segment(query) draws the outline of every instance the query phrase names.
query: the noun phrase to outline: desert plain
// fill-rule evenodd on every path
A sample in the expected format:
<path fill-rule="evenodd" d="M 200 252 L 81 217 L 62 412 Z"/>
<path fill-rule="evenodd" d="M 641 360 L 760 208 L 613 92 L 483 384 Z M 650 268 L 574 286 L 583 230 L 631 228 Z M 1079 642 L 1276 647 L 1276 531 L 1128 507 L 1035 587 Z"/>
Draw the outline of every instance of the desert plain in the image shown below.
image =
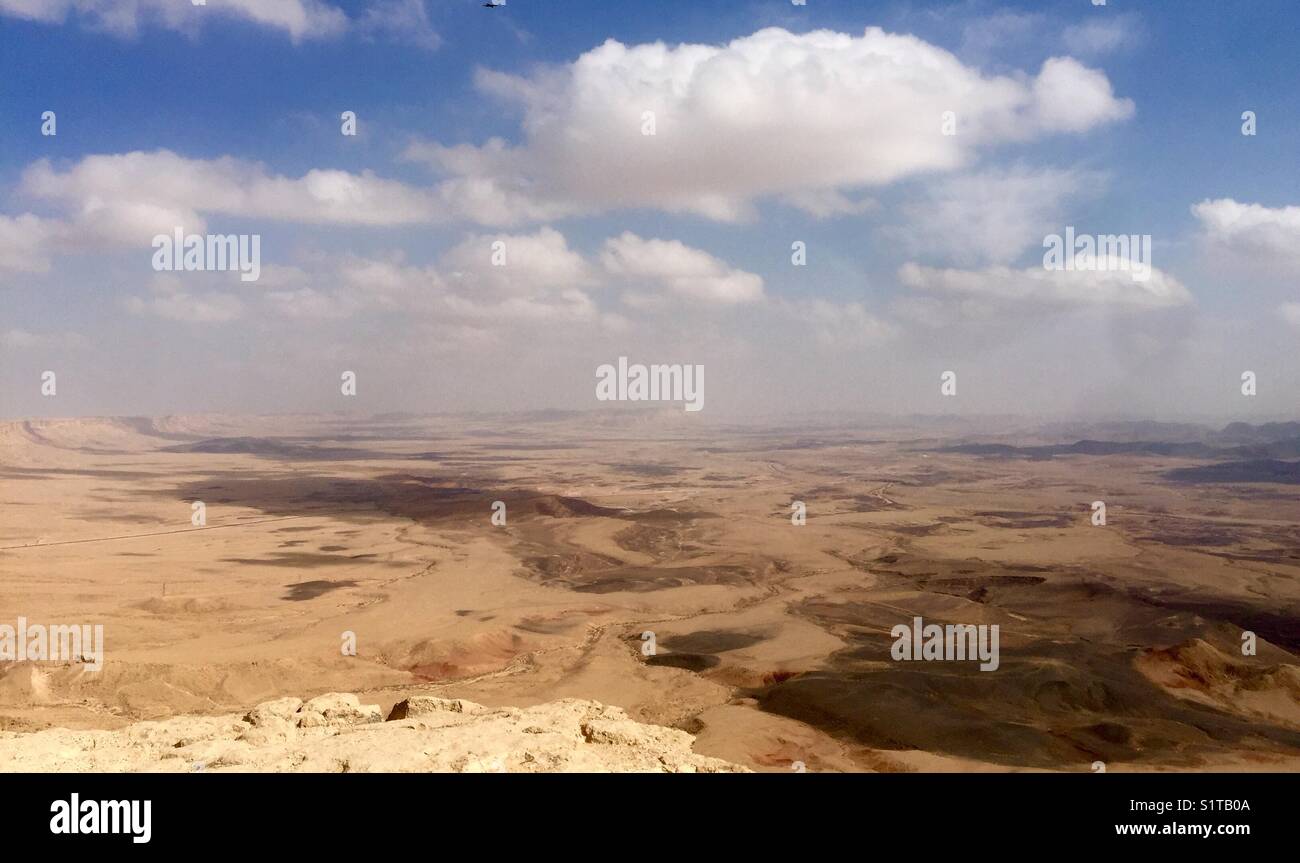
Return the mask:
<path fill-rule="evenodd" d="M 0 423 L 0 620 L 104 626 L 103 668 L 80 662 L 0 661 L 0 749 L 13 754 L 42 729 L 111 730 L 148 720 L 241 713 L 273 699 L 351 692 L 383 714 L 409 698 L 463 699 L 493 711 L 581 698 L 693 736 L 693 753 L 759 771 L 1297 771 L 1300 755 L 1300 425 L 1053 424 L 937 419 L 706 423 L 677 410 L 500 415 L 234 416 L 30 420 Z M 919 617 L 927 622 L 999 626 L 1001 658 L 995 671 L 968 661 L 895 661 L 891 629 Z M 22 769 L 21 761 L 0 756 L 0 769 Z"/>

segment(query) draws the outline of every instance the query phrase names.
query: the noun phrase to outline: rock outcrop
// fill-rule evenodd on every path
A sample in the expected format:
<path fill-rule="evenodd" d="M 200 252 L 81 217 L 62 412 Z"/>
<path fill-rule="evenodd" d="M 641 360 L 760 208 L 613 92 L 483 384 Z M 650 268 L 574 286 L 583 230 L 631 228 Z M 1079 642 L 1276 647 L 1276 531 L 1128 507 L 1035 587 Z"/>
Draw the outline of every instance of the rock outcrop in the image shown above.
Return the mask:
<path fill-rule="evenodd" d="M 0 732 L 0 771 L 159 772 L 234 771 L 263 772 L 749 772 L 743 767 L 692 752 L 693 737 L 684 731 L 634 722 L 620 709 L 585 700 L 567 699 L 527 708 L 490 708 L 467 701 L 416 695 L 396 704 L 386 720 L 377 706 L 362 704 L 354 694 L 331 693 L 305 701 L 289 697 L 263 703 L 243 715 L 183 716 L 157 722 L 141 722 L 113 731 L 50 729 L 30 733 Z"/>

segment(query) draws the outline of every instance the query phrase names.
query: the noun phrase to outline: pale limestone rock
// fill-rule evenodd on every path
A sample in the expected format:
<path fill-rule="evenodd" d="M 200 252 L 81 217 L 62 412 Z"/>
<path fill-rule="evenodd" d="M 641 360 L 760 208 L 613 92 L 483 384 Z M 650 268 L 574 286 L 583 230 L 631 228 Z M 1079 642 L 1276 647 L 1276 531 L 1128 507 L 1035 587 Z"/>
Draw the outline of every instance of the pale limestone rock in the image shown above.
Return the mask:
<path fill-rule="evenodd" d="M 276 727 L 277 722 L 292 722 L 294 716 L 303 706 L 302 699 L 286 697 L 260 704 L 244 716 L 244 721 L 255 727 L 269 726 Z"/>
<path fill-rule="evenodd" d="M 298 727 L 328 726 L 332 727 L 356 725 L 383 721 L 382 711 L 375 705 L 361 705 L 356 695 L 349 693 L 328 693 L 312 699 L 304 704 L 295 716 Z"/>
<path fill-rule="evenodd" d="M 569 698 L 528 708 L 488 708 L 468 701 L 421 696 L 406 699 L 383 722 L 378 706 L 361 704 L 355 694 L 333 693 L 304 702 L 290 698 L 263 703 L 241 716 L 180 716 L 160 722 L 142 722 L 114 731 L 74 731 L 66 729 L 0 733 L 0 771 L 163 772 L 597 772 L 747 772 L 745 768 L 692 752 L 693 736 L 683 731 L 634 722 L 620 708 Z"/>
<path fill-rule="evenodd" d="M 482 709 L 479 705 L 459 699 L 446 699 L 430 696 L 413 696 L 394 705 L 387 718 L 390 721 L 441 713 L 472 713 Z"/>

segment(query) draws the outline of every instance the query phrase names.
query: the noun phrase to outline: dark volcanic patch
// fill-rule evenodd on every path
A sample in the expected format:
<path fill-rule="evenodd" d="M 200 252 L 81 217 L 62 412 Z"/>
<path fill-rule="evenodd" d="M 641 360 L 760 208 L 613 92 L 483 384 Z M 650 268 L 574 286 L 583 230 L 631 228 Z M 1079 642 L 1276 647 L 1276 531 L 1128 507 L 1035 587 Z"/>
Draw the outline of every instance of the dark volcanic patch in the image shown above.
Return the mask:
<path fill-rule="evenodd" d="M 1141 532 L 1134 532 L 1139 540 L 1173 546 L 1229 547 L 1234 546 L 1247 549 L 1258 530 L 1250 525 L 1208 521 L 1195 518 L 1172 518 L 1156 514 L 1141 526 Z"/>
<path fill-rule="evenodd" d="M 571 618 L 558 617 L 550 617 L 539 615 L 524 618 L 515 624 L 515 628 L 521 631 L 536 634 L 548 635 L 561 634 L 574 628 L 579 622 Z"/>
<path fill-rule="evenodd" d="M 879 670 L 855 669 L 860 654 L 889 657 L 890 640 L 857 637 L 861 644 L 835 656 L 829 670 L 800 675 L 752 692 L 762 709 L 812 724 L 828 732 L 874 748 L 938 752 L 1011 766 L 1085 770 L 1090 761 L 1145 762 L 1193 766 L 1223 746 L 1250 746 L 1275 752 L 1300 753 L 1300 732 L 1245 721 L 1171 697 L 1132 668 L 1132 651 L 1036 641 L 1013 651 L 1003 647 L 999 670 L 984 673 L 972 662 L 892 662 Z"/>
<path fill-rule="evenodd" d="M 548 586 L 564 587 L 578 592 L 600 594 L 619 591 L 644 592 L 700 584 L 752 585 L 759 580 L 760 573 L 754 566 L 738 564 L 645 566 L 630 564 L 613 557 L 581 550 L 528 556 L 523 561 L 525 567 L 519 574 Z"/>
<path fill-rule="evenodd" d="M 1170 596 L 1133 592 L 1134 601 L 1154 607 L 1193 614 L 1206 619 L 1230 623 L 1237 629 L 1253 632 L 1262 639 L 1296 653 L 1300 653 L 1300 609 L 1293 603 L 1291 608 L 1278 608 L 1275 602 L 1267 606 L 1189 596 Z"/>
<path fill-rule="evenodd" d="M 982 523 L 992 527 L 1018 529 L 1057 528 L 1065 528 L 1077 523 L 1077 517 L 1068 514 L 1014 511 L 977 511 L 972 514 Z"/>
<path fill-rule="evenodd" d="M 766 640 L 767 636 L 758 633 L 732 630 L 703 630 L 695 632 L 663 638 L 659 642 L 674 652 L 680 652 L 706 654 L 716 654 L 748 647 Z"/>
<path fill-rule="evenodd" d="M 603 466 L 625 473 L 639 476 L 656 477 L 672 477 L 692 468 L 674 465 L 647 463 L 621 463 L 617 464 L 607 464 Z"/>
<path fill-rule="evenodd" d="M 359 561 L 375 559 L 375 555 L 368 554 L 346 557 L 335 555 L 304 552 L 273 552 L 270 556 L 261 558 L 222 558 L 220 562 L 229 563 L 296 568 L 312 568 L 355 564 Z"/>
<path fill-rule="evenodd" d="M 948 526 L 944 524 L 924 524 L 920 525 L 893 525 L 889 526 L 889 530 L 894 533 L 909 536 L 927 536 L 947 530 Z"/>
<path fill-rule="evenodd" d="M 621 591 L 642 592 L 696 585 L 713 585 L 748 586 L 757 582 L 756 574 L 750 568 L 743 566 L 718 565 L 714 566 L 626 567 L 603 573 L 584 582 L 568 584 L 572 589 L 579 592 L 600 594 Z"/>
<path fill-rule="evenodd" d="M 624 550 L 648 554 L 660 561 L 678 557 L 689 552 L 698 550 L 698 546 L 683 543 L 681 530 L 647 524 L 635 524 L 620 531 L 613 536 L 615 543 Z"/>
<path fill-rule="evenodd" d="M 368 450 L 345 447 L 329 447 L 304 444 L 290 439 L 247 437 L 231 437 L 227 438 L 214 438 L 162 448 L 161 452 L 196 454 L 244 454 L 258 457 L 297 461 L 397 460 L 436 460 L 442 457 L 439 453 L 408 454 Z"/>
<path fill-rule="evenodd" d="M 569 579 L 580 578 L 593 572 L 606 571 L 622 566 L 624 561 L 608 556 L 579 551 L 575 552 L 531 557 L 524 560 L 524 565 L 539 575 L 545 581 L 552 579 Z"/>
<path fill-rule="evenodd" d="M 1173 697 L 1137 670 L 1134 662 L 1144 651 L 1249 628 L 1271 643 L 1294 651 L 1300 632 L 1300 611 L 1203 601 L 1189 596 L 1140 595 L 1091 580 L 1078 570 L 1040 567 L 1013 568 L 977 560 L 931 559 L 901 551 L 875 557 L 870 569 L 905 576 L 922 592 L 899 598 L 895 588 L 878 602 L 870 589 L 805 600 L 791 609 L 849 645 L 832 655 L 821 670 L 771 682 L 750 692 L 763 709 L 815 725 L 832 734 L 873 748 L 932 751 L 1011 766 L 1085 770 L 1092 760 L 1195 767 L 1227 749 L 1300 755 L 1300 730 L 1230 715 L 1214 707 Z M 1000 666 L 981 672 L 978 661 L 894 661 L 892 627 L 911 623 L 915 614 L 929 623 L 1000 623 Z M 979 603 L 967 611 L 935 593 L 957 596 Z"/>
<path fill-rule="evenodd" d="M 832 551 L 834 555 L 857 568 L 875 574 L 910 579 L 919 587 L 926 587 L 930 584 L 966 584 L 972 588 L 1000 584 L 1039 584 L 1045 579 L 1037 575 L 1063 571 L 1059 566 L 1055 568 L 1035 565 L 991 562 L 976 558 L 934 558 L 904 550 L 898 550 L 872 555 L 864 550 L 848 555 Z"/>
<path fill-rule="evenodd" d="M 313 599 L 331 591 L 347 587 L 357 586 L 356 582 L 348 580 L 338 581 L 315 580 L 285 585 L 289 592 L 282 599 L 290 601 L 303 601 Z"/>
<path fill-rule="evenodd" d="M 645 658 L 645 664 L 654 666 L 678 668 L 695 672 L 699 672 L 718 666 L 721 662 L 716 656 L 686 653 L 660 653 Z"/>
<path fill-rule="evenodd" d="M 157 475 L 145 472 L 86 468 L 30 468 L 14 466 L 6 466 L 0 469 L 0 477 L 11 479 L 37 479 L 48 477 L 74 476 L 127 481 L 157 479 Z"/>
<path fill-rule="evenodd" d="M 979 603 L 989 602 L 990 592 L 997 589 L 1012 586 L 1036 586 L 1044 583 L 1047 579 L 1042 576 L 1018 575 L 999 575 L 997 576 L 922 579 L 920 583 L 925 589 L 940 593 L 965 597 Z"/>
<path fill-rule="evenodd" d="M 705 514 L 660 510 L 637 512 L 600 506 L 575 497 L 466 485 L 443 476 L 414 473 L 391 473 L 368 478 L 343 477 L 297 472 L 289 476 L 248 476 L 235 470 L 215 475 L 228 489 L 228 499 L 273 515 L 308 515 L 320 512 L 339 519 L 370 521 L 389 515 L 426 523 L 455 522 L 458 526 L 478 521 L 488 525 L 494 500 L 504 500 L 512 524 L 517 520 L 542 517 L 561 519 L 603 517 L 660 523 L 684 522 Z M 165 494 L 185 500 L 206 499 L 200 492 L 212 482 L 184 484 Z M 298 530 L 316 530 L 302 526 Z"/>
<path fill-rule="evenodd" d="M 899 504 L 875 495 L 857 495 L 850 498 L 845 507 L 848 511 L 867 513 L 899 508 Z"/>
<path fill-rule="evenodd" d="M 535 514 L 556 518 L 592 517 L 617 517 L 625 515 L 625 511 L 599 506 L 581 499 L 556 495 L 546 495 L 527 502 Z"/>

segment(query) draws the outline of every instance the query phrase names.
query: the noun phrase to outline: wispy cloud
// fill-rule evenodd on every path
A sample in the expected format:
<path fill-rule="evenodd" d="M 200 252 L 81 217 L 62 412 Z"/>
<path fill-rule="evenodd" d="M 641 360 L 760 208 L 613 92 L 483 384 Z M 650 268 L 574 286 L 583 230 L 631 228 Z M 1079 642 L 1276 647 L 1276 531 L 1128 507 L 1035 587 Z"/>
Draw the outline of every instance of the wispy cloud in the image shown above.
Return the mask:
<path fill-rule="evenodd" d="M 151 26 L 191 34 L 215 19 L 234 19 L 284 33 L 294 42 L 333 38 L 353 29 L 365 36 L 406 43 L 429 49 L 437 48 L 442 40 L 431 24 L 423 0 L 376 0 L 366 7 L 356 19 L 351 19 L 339 6 L 324 0 L 217 0 L 199 5 L 183 0 L 0 0 L 0 15 L 54 25 L 75 21 L 91 29 L 126 38 L 137 36 L 142 29 Z"/>

